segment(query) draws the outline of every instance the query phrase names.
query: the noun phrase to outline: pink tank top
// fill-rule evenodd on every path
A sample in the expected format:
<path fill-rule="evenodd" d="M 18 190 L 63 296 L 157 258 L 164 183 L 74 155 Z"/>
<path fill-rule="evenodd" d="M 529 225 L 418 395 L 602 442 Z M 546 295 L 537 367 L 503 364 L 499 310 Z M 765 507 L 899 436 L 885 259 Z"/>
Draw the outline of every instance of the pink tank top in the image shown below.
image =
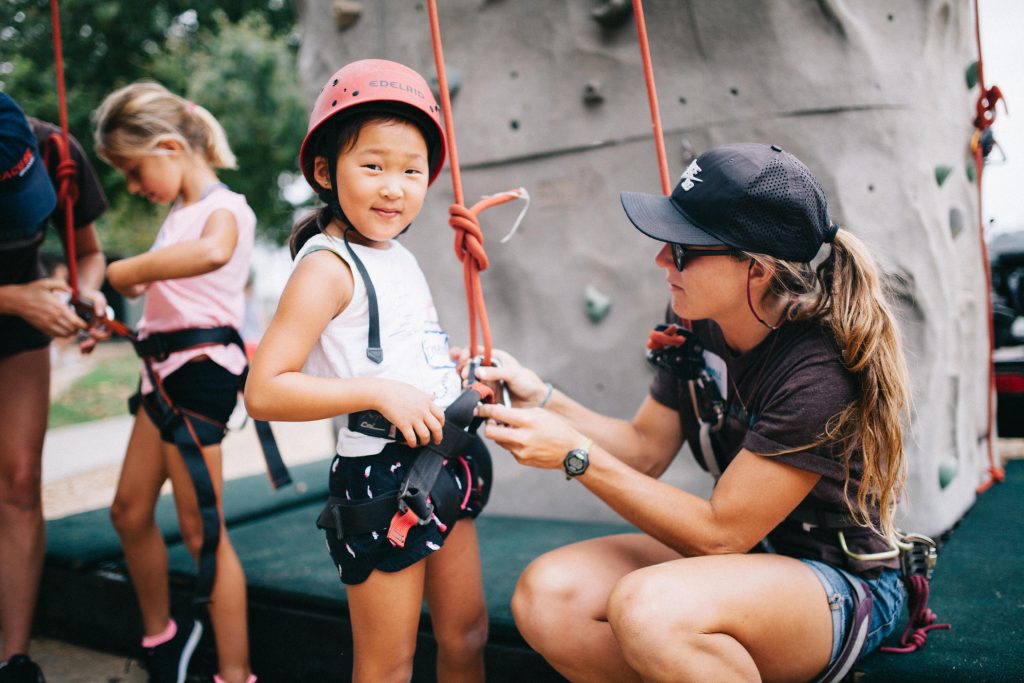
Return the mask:
<path fill-rule="evenodd" d="M 151 249 L 157 249 L 178 243 L 199 239 L 210 215 L 216 210 L 227 209 L 234 214 L 238 230 L 237 246 L 228 263 L 216 270 L 199 276 L 152 282 L 147 289 L 143 313 L 138 329 L 141 338 L 153 333 L 192 328 L 208 328 L 226 326 L 240 328 L 243 321 L 245 301 L 244 289 L 249 275 L 250 260 L 255 234 L 256 217 L 243 196 L 220 185 L 194 204 L 184 207 L 176 204 L 165 219 Z M 204 355 L 233 374 L 241 375 L 247 363 L 244 352 L 235 345 L 205 347 L 172 353 L 166 360 L 152 364 L 159 378 L 164 378 L 195 357 Z M 142 374 L 142 390 L 144 394 L 153 390 L 144 368 Z"/>

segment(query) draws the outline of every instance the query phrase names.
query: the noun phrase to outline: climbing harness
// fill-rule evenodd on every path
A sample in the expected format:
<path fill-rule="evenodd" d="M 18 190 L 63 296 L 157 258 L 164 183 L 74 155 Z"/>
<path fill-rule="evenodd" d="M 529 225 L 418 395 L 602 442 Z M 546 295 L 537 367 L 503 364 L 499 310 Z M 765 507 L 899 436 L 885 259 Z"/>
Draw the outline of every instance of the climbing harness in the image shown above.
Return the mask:
<path fill-rule="evenodd" d="M 481 402 L 493 401 L 491 389 L 480 383 L 473 383 L 446 409 L 441 443 L 416 448 L 416 459 L 397 491 L 362 501 L 354 501 L 333 496 L 329 497 L 316 522 L 318 528 L 335 532 L 339 541 L 345 535 L 356 535 L 387 529 L 387 538 L 394 547 L 403 547 L 409 529 L 435 521 L 443 534 L 447 534 L 457 521 L 459 512 L 467 507 L 472 490 L 477 484 L 471 479 L 469 467 L 462 461 L 466 479 L 457 484 L 452 477 L 442 476 L 444 464 L 461 458 L 459 454 L 467 452 L 479 426 L 484 419 L 475 415 L 475 408 Z M 375 411 L 365 411 L 357 415 L 364 416 Z M 354 422 L 350 416 L 350 429 Z"/>
<path fill-rule="evenodd" d="M 719 432 L 725 423 L 727 412 L 727 403 L 717 382 L 707 367 L 703 346 L 692 331 L 677 325 L 658 324 L 651 333 L 647 345 L 647 361 L 654 367 L 665 371 L 680 380 L 687 382 L 696 420 L 699 426 L 699 457 L 703 466 L 717 481 L 724 469 L 711 442 L 711 434 Z"/>
<path fill-rule="evenodd" d="M 995 119 L 997 103 L 1002 100 L 1005 108 L 1005 100 L 998 86 L 986 87 L 982 51 L 979 3 L 974 1 L 976 37 L 978 51 L 977 68 L 977 81 L 979 89 L 974 122 L 975 130 L 970 143 L 976 171 L 975 178 L 978 195 L 978 216 L 980 251 L 982 259 L 982 269 L 985 275 L 986 306 L 989 338 L 988 358 L 987 435 L 988 479 L 976 488 L 977 493 L 982 493 L 996 483 L 1005 481 L 1005 470 L 997 461 L 995 453 L 995 436 L 993 428 L 995 421 L 994 399 L 996 392 L 995 366 L 994 362 L 995 330 L 993 315 L 991 272 L 985 235 L 982 205 L 982 176 L 987 157 L 995 145 L 991 127 Z"/>
<path fill-rule="evenodd" d="M 196 328 L 150 334 L 141 340 L 125 326 L 116 323 L 113 330 L 128 338 L 142 361 L 153 389 L 152 393 L 142 396 L 141 390 L 129 399 L 130 413 L 136 414 L 140 404 L 161 433 L 169 432 L 186 465 L 195 491 L 201 519 L 203 540 L 199 555 L 196 587 L 193 602 L 198 605 L 209 602 L 216 574 L 216 552 L 219 542 L 221 521 L 217 497 L 202 449 L 204 445 L 219 443 L 227 426 L 208 417 L 175 405 L 167 393 L 162 380 L 153 367 L 153 363 L 165 360 L 174 352 L 211 346 L 236 345 L 244 352 L 244 342 L 234 327 Z M 253 420 L 263 450 L 270 482 L 274 490 L 291 483 L 291 478 L 281 456 L 269 424 L 260 420 Z M 239 379 L 240 386 L 244 386 L 248 371 L 248 366 Z"/>

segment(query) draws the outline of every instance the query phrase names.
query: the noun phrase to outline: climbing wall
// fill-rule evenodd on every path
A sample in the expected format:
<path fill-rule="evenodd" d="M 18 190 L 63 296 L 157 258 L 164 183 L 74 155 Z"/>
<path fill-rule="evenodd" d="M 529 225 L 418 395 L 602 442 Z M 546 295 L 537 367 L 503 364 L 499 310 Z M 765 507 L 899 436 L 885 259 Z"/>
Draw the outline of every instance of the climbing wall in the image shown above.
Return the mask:
<path fill-rule="evenodd" d="M 901 319 L 913 380 L 913 426 L 906 439 L 911 465 L 906 527 L 934 535 L 950 527 L 971 504 L 985 467 L 987 326 L 984 276 L 975 222 L 977 197 L 968 174 L 973 97 L 963 74 L 974 57 L 972 6 L 965 0 L 892 3 L 880 0 L 789 0 L 693 2 L 649 0 L 645 6 L 671 174 L 675 178 L 696 153 L 730 140 L 776 143 L 798 155 L 824 183 L 835 220 L 867 242 L 883 266 Z M 533 198 L 526 220 L 510 242 L 499 244 L 520 209 L 516 202 L 487 212 L 482 219 L 492 266 L 482 275 L 496 345 L 511 351 L 542 375 L 596 409 L 628 418 L 643 398 L 651 377 L 642 357 L 647 330 L 663 316 L 668 297 L 662 274 L 651 262 L 659 246 L 641 235 L 626 221 L 618 201 L 619 190 L 658 192 L 660 187 L 637 40 L 629 2 L 588 0 L 440 0 L 440 14 L 467 205 L 484 195 L 523 185 Z M 408 0 L 304 0 L 297 3 L 302 25 L 301 73 L 310 101 L 330 73 L 349 60 L 371 57 L 395 59 L 433 76 L 434 68 L 425 3 Z M 463 285 L 446 218 L 452 192 L 447 171 L 434 186 L 422 217 L 403 240 L 418 254 L 455 344 L 468 338 Z M 554 499 L 539 512 L 562 513 Z M 547 476 L 542 487 L 560 486 Z"/>

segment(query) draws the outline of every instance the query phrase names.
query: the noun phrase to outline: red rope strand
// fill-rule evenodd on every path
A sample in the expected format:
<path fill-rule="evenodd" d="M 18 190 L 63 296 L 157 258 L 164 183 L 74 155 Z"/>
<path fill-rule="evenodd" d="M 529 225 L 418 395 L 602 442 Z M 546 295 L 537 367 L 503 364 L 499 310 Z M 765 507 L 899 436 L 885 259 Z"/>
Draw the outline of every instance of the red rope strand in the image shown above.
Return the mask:
<path fill-rule="evenodd" d="M 642 0 L 633 0 L 633 7 L 635 18 L 647 92 L 657 158 L 663 195 L 671 194 L 671 183 L 668 168 L 658 101 L 644 15 Z"/>
<path fill-rule="evenodd" d="M 980 248 L 982 259 L 982 268 L 985 278 L 986 307 L 989 337 L 988 360 L 987 423 L 987 454 L 989 465 L 987 469 L 989 476 L 976 490 L 979 495 L 995 484 L 1005 481 L 1005 470 L 997 461 L 995 452 L 994 415 L 995 409 L 994 405 L 995 395 L 994 341 L 995 337 L 992 307 L 990 266 L 986 241 L 982 202 L 982 180 L 985 158 L 985 152 L 980 141 L 981 135 L 990 128 L 995 119 L 996 105 L 1002 98 L 1001 92 L 997 86 L 986 88 L 984 77 L 984 69 L 981 38 L 979 3 L 975 0 L 974 7 L 978 53 L 977 65 L 979 94 L 976 106 L 976 115 L 974 123 L 976 130 L 971 143 L 976 169 L 976 182 L 978 197 L 978 219 Z"/>
<path fill-rule="evenodd" d="M 68 270 L 68 279 L 74 299 L 78 294 L 78 278 L 73 209 L 78 198 L 77 175 L 76 165 L 70 154 L 70 141 L 67 108 L 58 0 L 50 0 L 55 62 L 55 70 L 61 131 L 61 137 L 52 136 L 50 140 L 57 150 L 60 158 L 57 170 L 58 193 L 58 206 L 63 208 L 65 219 L 65 247 Z"/>
<path fill-rule="evenodd" d="M 464 205 L 464 201 L 452 110 L 444 59 L 436 0 L 428 0 L 427 4 L 442 113 L 444 119 L 454 198 L 454 202 L 449 208 L 451 227 L 456 231 L 455 242 L 455 253 L 463 265 L 469 323 L 470 347 L 472 355 L 477 353 L 477 321 L 483 338 L 483 362 L 486 366 L 491 364 L 492 338 L 479 273 L 488 267 L 489 261 L 483 247 L 484 237 L 479 222 L 479 214 L 488 208 L 525 196 L 525 192 L 520 188 L 485 198 L 468 208 Z"/>

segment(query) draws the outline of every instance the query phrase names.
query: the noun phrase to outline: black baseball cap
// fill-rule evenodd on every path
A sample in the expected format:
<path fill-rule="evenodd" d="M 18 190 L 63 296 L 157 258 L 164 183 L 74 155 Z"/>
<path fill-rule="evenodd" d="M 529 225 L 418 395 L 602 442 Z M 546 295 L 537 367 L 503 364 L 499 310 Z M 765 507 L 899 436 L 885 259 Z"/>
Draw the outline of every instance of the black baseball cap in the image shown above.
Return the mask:
<path fill-rule="evenodd" d="M 832 241 L 838 228 L 830 219 L 824 191 L 809 169 L 793 155 L 774 145 L 739 143 L 719 146 L 703 153 L 685 170 L 670 196 L 621 192 L 621 202 L 630 221 L 643 233 L 657 240 L 691 246 L 726 246 L 791 261 L 810 262 L 818 253 L 823 243 Z"/>
<path fill-rule="evenodd" d="M 47 171 L 40 159 L 35 137 L 23 112 L 9 95 L 0 91 L 0 226 L 4 226 L 1 232 L 8 237 L 28 236 L 51 215 L 56 205 L 56 195 Z"/>

